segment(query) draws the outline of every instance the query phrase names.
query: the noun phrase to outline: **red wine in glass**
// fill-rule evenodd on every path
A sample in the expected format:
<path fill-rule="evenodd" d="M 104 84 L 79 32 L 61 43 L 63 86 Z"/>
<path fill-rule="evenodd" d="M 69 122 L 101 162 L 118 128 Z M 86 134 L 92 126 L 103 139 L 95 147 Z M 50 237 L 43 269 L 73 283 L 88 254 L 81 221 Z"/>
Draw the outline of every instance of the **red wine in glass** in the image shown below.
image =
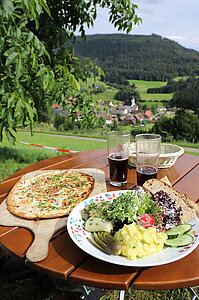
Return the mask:
<path fill-rule="evenodd" d="M 138 186 L 142 186 L 144 183 L 146 181 L 150 179 L 158 178 L 157 177 L 157 169 L 155 167 L 151 166 L 139 166 L 141 167 L 137 167 L 136 172 L 137 170 L 137 184 Z"/>
<path fill-rule="evenodd" d="M 110 178 L 110 184 L 117 186 L 120 186 L 126 184 L 127 180 L 128 162 L 128 157 L 125 153 L 119 152 L 117 153 L 112 153 L 110 154 L 108 159 L 109 159 Z"/>

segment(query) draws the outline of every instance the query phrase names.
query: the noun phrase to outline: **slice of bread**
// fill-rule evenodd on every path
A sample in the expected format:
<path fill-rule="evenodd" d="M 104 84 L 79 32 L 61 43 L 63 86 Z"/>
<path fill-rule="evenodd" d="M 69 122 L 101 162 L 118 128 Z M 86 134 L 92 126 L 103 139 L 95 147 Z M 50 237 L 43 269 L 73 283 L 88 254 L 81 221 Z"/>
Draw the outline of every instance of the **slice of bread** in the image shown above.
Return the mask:
<path fill-rule="evenodd" d="M 181 207 L 181 211 L 182 213 L 180 219 L 180 220 L 182 224 L 186 222 L 195 216 L 197 210 L 198 212 L 199 210 L 199 206 L 191 200 L 191 199 L 188 195 L 182 194 L 177 191 L 171 186 L 164 182 L 156 179 L 150 179 L 143 184 L 143 188 L 148 191 L 154 194 L 159 191 L 162 190 L 170 195 L 170 196 L 175 202 L 175 206 L 177 210 L 180 206 Z"/>

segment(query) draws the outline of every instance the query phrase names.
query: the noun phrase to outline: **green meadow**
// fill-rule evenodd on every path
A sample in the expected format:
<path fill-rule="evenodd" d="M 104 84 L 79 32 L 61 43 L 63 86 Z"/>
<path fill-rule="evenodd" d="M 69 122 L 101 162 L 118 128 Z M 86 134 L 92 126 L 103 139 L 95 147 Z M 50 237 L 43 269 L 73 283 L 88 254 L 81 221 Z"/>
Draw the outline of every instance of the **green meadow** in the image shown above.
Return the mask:
<path fill-rule="evenodd" d="M 135 84 L 136 87 L 140 94 L 140 95 L 142 102 L 143 105 L 148 105 L 146 106 L 150 109 L 154 104 L 157 106 L 166 106 L 168 101 L 169 102 L 172 99 L 173 93 L 167 94 L 160 93 L 148 94 L 147 91 L 148 88 L 159 88 L 166 85 L 167 83 L 168 82 L 156 81 L 152 81 L 134 80 L 129 80 L 130 84 Z"/>
<path fill-rule="evenodd" d="M 167 83 L 168 82 L 156 81 L 152 81 L 136 80 L 129 80 L 130 85 L 135 84 L 135 85 L 139 91 L 141 95 L 142 94 L 146 94 L 147 93 L 147 89 L 150 88 L 159 88 L 166 85 Z"/>
<path fill-rule="evenodd" d="M 1 182 L 8 177 L 17 171 L 29 165 L 42 160 L 52 157 L 60 155 L 67 154 L 66 152 L 57 151 L 24 144 L 18 142 L 14 145 L 12 145 L 5 140 L 0 145 L 0 182 Z M 18 132 L 17 137 L 17 141 L 20 141 L 33 144 L 74 151 L 82 151 L 98 149 L 106 148 L 107 146 L 106 140 L 102 141 L 97 141 L 89 139 L 84 139 L 66 138 L 61 135 L 56 136 L 48 134 L 36 134 L 32 137 L 30 133 L 22 132 Z"/>
<path fill-rule="evenodd" d="M 151 94 L 147 94 L 147 89 L 150 88 L 158 88 L 166 85 L 167 83 L 168 82 L 156 81 L 132 80 L 129 80 L 130 85 L 135 84 L 136 88 L 139 92 L 142 101 L 142 105 L 146 105 L 150 109 L 152 105 L 161 106 L 167 105 L 167 101 L 168 102 L 172 99 L 173 93 L 167 94 L 160 93 Z M 93 85 L 98 86 L 103 86 L 105 90 L 102 92 L 94 94 L 93 92 L 92 96 L 93 98 L 98 101 L 111 101 L 116 104 L 116 103 L 120 102 L 114 99 L 116 93 L 117 93 L 118 89 L 115 88 L 108 85 L 101 81 L 100 82 L 99 78 L 95 79 L 97 80 L 89 79 L 86 84 L 82 85 L 87 88 L 89 91 L 93 90 Z"/>
<path fill-rule="evenodd" d="M 115 88 L 109 85 L 108 85 L 102 81 L 100 81 L 98 77 L 95 80 L 90 78 L 91 79 L 87 79 L 86 83 L 82 83 L 81 85 L 86 89 L 91 92 L 92 91 L 94 92 L 94 86 L 95 86 L 103 87 L 105 91 L 98 93 L 92 93 L 93 100 L 94 99 L 101 102 L 107 101 L 111 101 L 115 103 L 119 102 L 113 98 L 118 91 L 119 90 Z M 97 92 L 97 88 L 96 91 Z"/>

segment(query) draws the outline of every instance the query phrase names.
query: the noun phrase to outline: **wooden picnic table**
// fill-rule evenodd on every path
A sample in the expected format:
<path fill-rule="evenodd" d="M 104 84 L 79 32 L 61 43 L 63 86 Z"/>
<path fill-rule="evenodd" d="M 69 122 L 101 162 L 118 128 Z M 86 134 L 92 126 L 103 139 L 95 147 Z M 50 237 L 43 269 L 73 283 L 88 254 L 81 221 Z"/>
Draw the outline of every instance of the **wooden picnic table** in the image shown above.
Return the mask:
<path fill-rule="evenodd" d="M 174 289 L 195 286 L 199 285 L 199 246 L 190 254 L 178 261 L 163 265 L 145 268 L 131 267 L 117 265 L 102 261 L 86 253 L 76 246 L 70 238 L 65 227 L 54 235 L 50 241 L 48 257 L 37 263 L 26 262 L 27 265 L 34 269 L 55 277 L 77 283 L 77 284 L 90 286 L 98 288 L 109 289 L 127 290 L 130 286 L 134 289 L 154 290 L 157 289 Z M 103 170 L 108 180 L 107 150 L 102 150 L 95 150 L 66 154 L 41 161 L 31 165 L 15 173 L 0 184 L 0 203 L 4 200 L 15 183 L 26 173 L 37 170 L 96 168 Z M 194 202 L 199 202 L 199 157 L 185 154 L 177 160 L 173 167 L 158 170 L 158 179 L 167 176 L 175 189 L 182 193 L 188 194 Z M 21 261 L 25 263 L 26 252 L 34 239 L 33 234 L 25 228 L 0 226 L 0 242 L 2 246 L 6 248 L 9 253 Z M 128 184 L 122 188 L 126 189 L 136 184 L 136 175 L 135 168 L 129 167 L 128 178 Z M 117 188 L 110 186 L 107 181 L 107 191 L 117 190 Z"/>

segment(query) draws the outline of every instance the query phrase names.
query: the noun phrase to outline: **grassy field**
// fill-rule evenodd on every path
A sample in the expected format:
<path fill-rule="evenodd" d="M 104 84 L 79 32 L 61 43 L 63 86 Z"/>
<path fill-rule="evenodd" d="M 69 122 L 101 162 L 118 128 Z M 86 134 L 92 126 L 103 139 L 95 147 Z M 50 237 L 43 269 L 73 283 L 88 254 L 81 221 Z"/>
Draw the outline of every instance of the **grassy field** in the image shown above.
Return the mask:
<path fill-rule="evenodd" d="M 93 98 L 101 102 L 108 101 L 112 101 L 113 103 L 117 103 L 119 102 L 114 99 L 115 95 L 117 92 L 117 90 L 115 89 L 108 89 L 104 91 L 104 92 L 96 94 L 95 96 L 93 93 Z"/>
<path fill-rule="evenodd" d="M 118 91 L 119 90 L 115 88 L 110 86 L 103 82 L 98 79 L 100 78 L 96 78 L 96 80 L 90 79 L 88 79 L 86 83 L 82 84 L 82 86 L 86 88 L 90 91 L 94 90 L 93 89 L 93 85 L 98 86 L 100 86 L 104 88 L 105 90 L 104 92 L 95 94 L 92 94 L 93 99 L 100 101 L 111 101 L 115 103 L 119 102 L 113 98 Z"/>
<path fill-rule="evenodd" d="M 152 81 L 134 80 L 129 80 L 130 84 L 132 84 L 134 83 L 138 91 L 139 91 L 142 102 L 143 105 L 147 105 L 147 106 L 150 110 L 151 108 L 154 104 L 157 106 L 167 106 L 167 103 L 161 101 L 165 101 L 168 102 L 172 99 L 173 93 L 168 94 L 158 93 L 151 94 L 147 94 L 147 89 L 150 88 L 159 88 L 166 85 L 167 83 L 168 82 L 156 81 Z"/>
<path fill-rule="evenodd" d="M 28 300 L 26 299 L 35 300 L 56 300 L 56 296 L 60 296 L 64 293 L 56 289 L 51 278 L 39 272 L 34 272 L 29 276 L 21 277 L 18 273 L 0 278 L 0 299 L 9 300 L 15 299 L 16 300 Z M 0 144 L 0 182 L 15 172 L 35 162 L 57 155 L 63 155 L 63 152 L 59 152 L 33 146 L 21 144 L 17 142 L 15 146 L 11 146 L 8 142 L 5 141 Z M 17 135 L 17 140 L 20 141 L 32 143 L 39 145 L 48 146 L 58 148 L 80 151 L 94 149 L 99 149 L 106 148 L 106 140 L 102 141 L 88 140 L 81 140 L 73 138 L 66 138 L 62 135 L 58 136 L 43 134 L 37 134 L 33 137 L 31 137 L 30 133 L 20 132 Z M 160 291 L 136 291 L 129 289 L 125 296 L 125 300 L 163 300 L 161 299 L 169 300 L 173 299 L 178 300 L 189 300 L 192 298 L 188 290 L 184 289 Z M 101 298 L 101 300 L 114 300 L 118 299 L 118 291 L 112 291 Z M 198 288 L 195 289 L 198 293 Z"/>
<path fill-rule="evenodd" d="M 147 89 L 150 88 L 158 88 L 166 85 L 167 83 L 168 82 L 157 81 L 153 81 L 133 80 L 128 80 L 131 85 L 134 83 L 141 96 L 141 100 L 143 100 L 142 104 L 146 104 L 150 109 L 153 104 L 157 104 L 159 106 L 163 106 L 162 100 L 166 101 L 170 101 L 171 100 L 173 95 L 172 93 L 168 94 L 147 94 Z M 93 84 L 101 86 L 105 88 L 105 91 L 101 93 L 96 94 L 92 94 L 94 99 L 98 100 L 99 101 L 113 101 L 111 102 L 115 103 L 119 102 L 115 100 L 114 97 L 118 90 L 118 89 L 112 87 L 106 84 L 98 79 L 96 79 L 96 81 L 89 79 L 86 84 L 82 85 L 90 90 L 94 89 L 92 88 Z"/>
<path fill-rule="evenodd" d="M 179 82 L 177 81 L 179 81 L 183 79 L 184 80 L 188 79 L 190 77 L 188 76 L 180 76 L 182 77 L 177 77 L 172 80 Z"/>
<path fill-rule="evenodd" d="M 141 99 L 146 101 L 147 102 L 155 102 L 156 104 L 156 101 L 160 102 L 161 104 L 161 100 L 168 101 L 170 101 L 172 97 L 172 95 L 170 94 L 157 93 L 155 94 L 143 94 L 141 95 Z"/>
<path fill-rule="evenodd" d="M 143 94 L 147 93 L 147 89 L 150 88 L 159 88 L 166 85 L 167 83 L 168 82 L 156 81 L 152 81 L 136 80 L 129 80 L 130 85 L 135 84 L 135 85 L 141 94 Z"/>
<path fill-rule="evenodd" d="M 53 150 L 50 150 L 33 146 L 27 145 L 22 144 L 17 142 L 15 146 L 10 145 L 7 141 L 0 144 L 0 182 L 6 178 L 13 173 L 31 164 L 44 159 L 55 156 L 60 155 L 66 154 L 65 152 L 61 152 Z M 35 134 L 32 138 L 30 133 L 20 132 L 17 135 L 17 141 L 26 142 L 39 145 L 75 151 L 81 151 L 106 148 L 106 140 L 102 141 L 81 140 L 72 138 L 65 138 L 62 136 L 54 136 L 42 134 Z"/>

